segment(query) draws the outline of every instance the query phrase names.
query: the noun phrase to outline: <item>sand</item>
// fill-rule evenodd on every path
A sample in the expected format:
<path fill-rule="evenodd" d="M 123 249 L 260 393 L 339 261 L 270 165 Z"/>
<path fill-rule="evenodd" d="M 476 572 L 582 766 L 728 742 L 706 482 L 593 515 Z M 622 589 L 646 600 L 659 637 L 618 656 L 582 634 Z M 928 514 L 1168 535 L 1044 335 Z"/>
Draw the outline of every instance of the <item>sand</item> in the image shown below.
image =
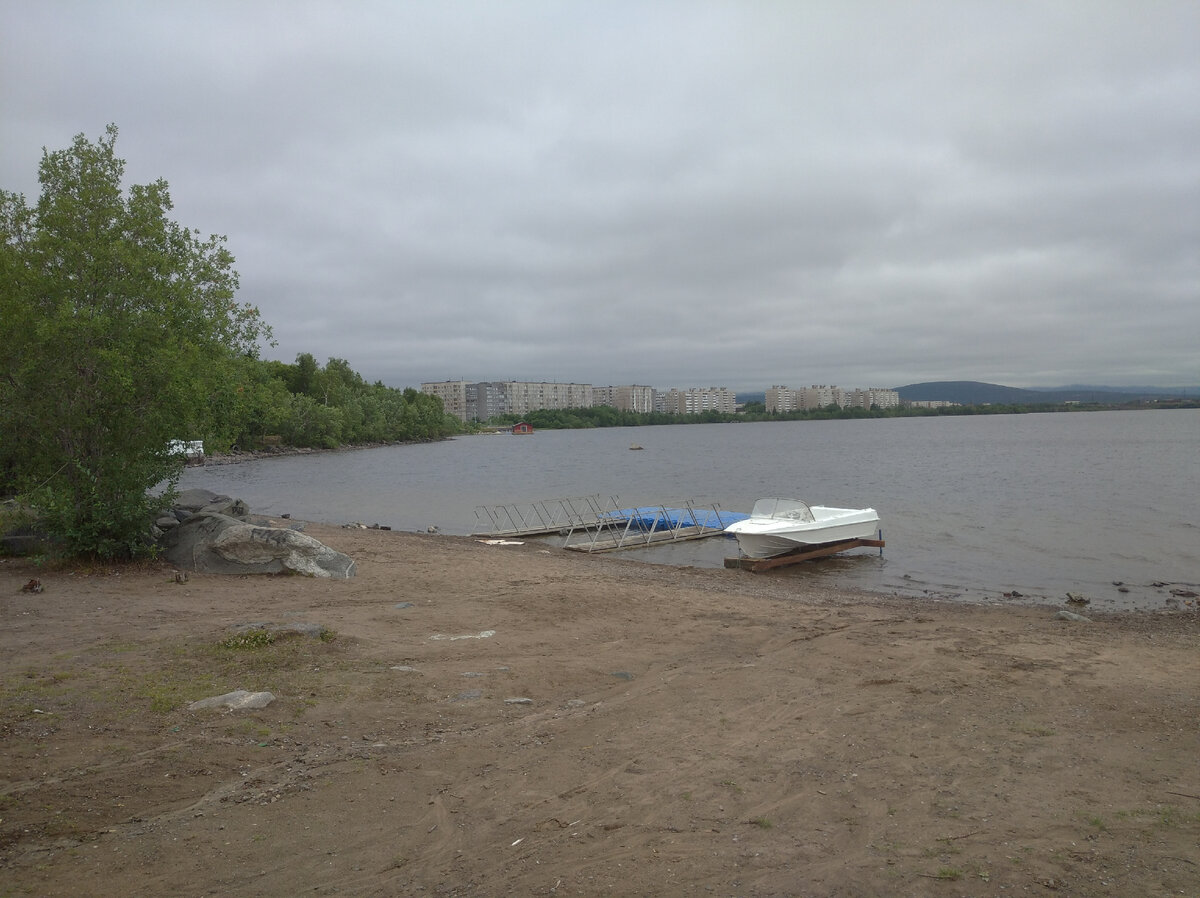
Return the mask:
<path fill-rule="evenodd" d="M 491 546 L 466 538 L 310 526 L 308 532 L 357 559 L 359 574 L 351 580 L 193 575 L 180 584 L 167 566 L 48 570 L 14 558 L 0 562 L 0 748 L 0 896 L 248 895 L 1200 896 L 1200 620 L 1192 604 L 1164 614 L 1096 615 L 1092 624 L 1056 621 L 1054 608 L 972 606 L 813 588 L 802 574 L 690 569 L 574 554 L 540 545 Z M 325 638 L 297 635 L 258 645 L 235 645 L 238 624 L 319 624 Z M 264 709 L 188 711 L 188 703 L 237 689 L 273 692 L 276 700 Z M 20 591 L 35 576 L 43 592 Z"/>

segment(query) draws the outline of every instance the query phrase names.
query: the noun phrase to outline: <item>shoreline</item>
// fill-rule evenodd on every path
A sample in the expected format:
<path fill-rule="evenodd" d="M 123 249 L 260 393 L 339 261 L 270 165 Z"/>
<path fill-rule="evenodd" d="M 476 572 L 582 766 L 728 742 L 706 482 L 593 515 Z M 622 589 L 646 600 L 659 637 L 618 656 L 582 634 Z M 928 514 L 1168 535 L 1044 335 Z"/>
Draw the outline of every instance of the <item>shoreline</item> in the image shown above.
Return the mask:
<path fill-rule="evenodd" d="M 425 443 L 442 442 L 456 438 L 452 436 L 439 440 L 424 440 L 396 441 L 340 446 L 335 448 L 282 446 L 253 450 L 239 450 L 222 454 L 205 455 L 203 463 L 192 465 L 185 465 L 185 467 L 202 468 L 209 465 L 222 466 L 250 461 L 303 455 L 340 453 L 396 446 L 419 445 Z"/>
<path fill-rule="evenodd" d="M 117 894 L 413 894 L 683 895 L 687 894 L 925 896 L 940 878 L 954 894 L 1002 895 L 1056 888 L 1078 896 L 1188 894 L 1200 883 L 1200 870 L 1188 859 L 1200 835 L 1200 782 L 1195 769 L 1195 696 L 1200 693 L 1200 619 L 1195 615 L 1105 614 L 1089 625 L 1056 620 L 1050 609 L 897 598 L 727 571 L 672 567 L 523 545 L 493 547 L 470 538 L 312 524 L 305 531 L 357 560 L 360 573 L 350 580 L 199 575 L 178 583 L 167 566 L 42 571 L 21 559 L 0 562 L 3 778 L 0 782 L 0 890 L 62 895 Z M 189 703 L 235 690 L 270 691 L 275 701 L 259 710 L 188 711 Z M 328 635 L 243 644 L 230 641 L 240 626 L 257 621 Z M 19 591 L 30 574 L 42 577 L 44 593 Z"/>

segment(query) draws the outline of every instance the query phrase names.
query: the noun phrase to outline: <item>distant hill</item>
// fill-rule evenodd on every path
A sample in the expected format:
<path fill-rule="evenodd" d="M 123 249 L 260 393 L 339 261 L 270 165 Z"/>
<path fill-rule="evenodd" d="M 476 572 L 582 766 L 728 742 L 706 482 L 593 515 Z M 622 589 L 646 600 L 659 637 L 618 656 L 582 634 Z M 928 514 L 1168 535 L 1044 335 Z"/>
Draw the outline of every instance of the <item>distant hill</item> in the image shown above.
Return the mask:
<path fill-rule="evenodd" d="M 1025 389 L 972 381 L 952 381 L 918 383 L 895 388 L 903 400 L 916 401 L 946 401 L 967 405 L 990 404 L 1016 404 L 1020 405 L 1059 404 L 1066 402 L 1120 403 L 1148 399 L 1161 399 L 1169 397 L 1196 396 L 1195 388 L 1172 389 L 1131 387 L 1125 388 L 1079 385 L 1048 389 Z"/>
<path fill-rule="evenodd" d="M 1074 385 L 1044 389 L 1053 392 L 1088 391 L 1095 393 L 1112 393 L 1133 394 L 1139 396 L 1162 397 L 1195 397 L 1200 396 L 1200 386 L 1160 387 L 1135 385 L 1119 387 L 1100 385 Z M 1034 388 L 1040 392 L 1043 388 Z"/>

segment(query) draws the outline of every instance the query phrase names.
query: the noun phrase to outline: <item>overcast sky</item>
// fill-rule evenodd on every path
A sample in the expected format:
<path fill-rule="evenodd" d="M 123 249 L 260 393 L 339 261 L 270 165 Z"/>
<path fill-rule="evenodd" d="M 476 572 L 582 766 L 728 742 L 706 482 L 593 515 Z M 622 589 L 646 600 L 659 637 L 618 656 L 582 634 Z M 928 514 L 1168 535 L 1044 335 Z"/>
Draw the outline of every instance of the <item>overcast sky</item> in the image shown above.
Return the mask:
<path fill-rule="evenodd" d="M 278 339 L 265 355 L 291 362 L 301 352 L 345 358 L 368 379 L 402 387 L 433 380 L 539 380 L 747 390 L 825 383 L 857 388 L 963 378 L 1021 386 L 1200 383 L 1200 2 L 1172 2 L 845 2 L 566 2 L 155 2 L 0 0 L 0 187 L 35 197 L 41 148 L 62 149 L 80 132 L 95 140 L 114 122 L 129 184 L 166 178 L 180 224 L 227 236 L 241 276 L 240 300 L 257 305 Z"/>

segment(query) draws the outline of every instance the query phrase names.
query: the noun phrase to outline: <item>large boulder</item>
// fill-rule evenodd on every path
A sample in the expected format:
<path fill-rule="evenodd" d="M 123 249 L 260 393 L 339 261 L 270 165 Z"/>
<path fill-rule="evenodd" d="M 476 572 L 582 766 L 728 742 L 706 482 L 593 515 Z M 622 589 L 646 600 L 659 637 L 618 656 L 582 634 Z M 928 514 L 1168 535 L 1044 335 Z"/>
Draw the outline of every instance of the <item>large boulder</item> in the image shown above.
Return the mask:
<path fill-rule="evenodd" d="M 357 565 L 351 558 L 302 533 L 289 529 L 260 526 L 210 511 L 200 511 L 163 535 L 165 558 L 181 569 L 210 573 L 297 573 L 310 576 L 343 579 L 355 575 Z"/>

